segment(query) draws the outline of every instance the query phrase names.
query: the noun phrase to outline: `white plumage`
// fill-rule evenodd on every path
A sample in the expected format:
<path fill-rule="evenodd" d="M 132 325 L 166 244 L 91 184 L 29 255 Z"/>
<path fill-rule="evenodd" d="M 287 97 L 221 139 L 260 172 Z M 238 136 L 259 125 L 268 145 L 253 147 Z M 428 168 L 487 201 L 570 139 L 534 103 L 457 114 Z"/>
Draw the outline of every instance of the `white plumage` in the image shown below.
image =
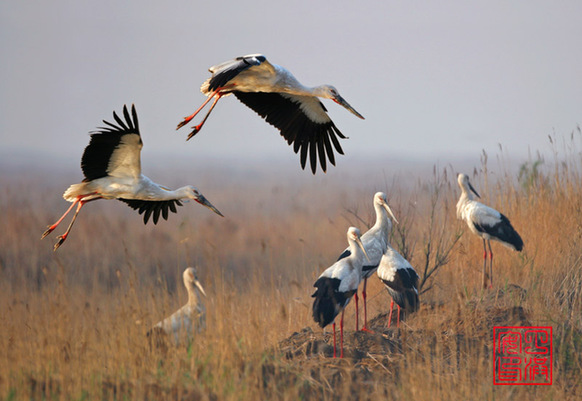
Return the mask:
<path fill-rule="evenodd" d="M 176 213 L 176 206 L 182 206 L 181 199 L 192 199 L 223 216 L 195 187 L 189 185 L 175 190 L 168 189 L 154 182 L 142 174 L 140 156 L 143 144 L 141 139 L 135 106 L 132 105 L 131 116 L 125 105 L 123 109 L 124 121 L 113 111 L 113 116 L 117 125 L 104 120 L 106 126 L 91 134 L 91 139 L 82 156 L 81 167 L 85 178 L 83 182 L 71 185 L 65 192 L 63 198 L 73 203 L 57 222 L 50 226 L 43 234 L 41 239 L 46 237 L 57 227 L 77 203 L 77 209 L 65 233 L 59 237 L 54 249 L 56 250 L 66 239 L 83 205 L 88 202 L 99 199 L 117 199 L 124 202 L 144 216 L 144 224 L 153 214 L 153 223 L 157 223 L 160 215 L 167 220 L 169 211 Z"/>
<path fill-rule="evenodd" d="M 373 198 L 373 203 L 376 216 L 375 224 L 365 233 L 360 237 L 370 261 L 366 261 L 362 269 L 361 279 L 364 283 L 362 294 L 364 301 L 364 324 L 362 330 L 368 330 L 367 325 L 367 295 L 366 291 L 367 283 L 367 279 L 375 272 L 388 245 L 388 238 L 392 227 L 392 223 L 389 216 L 397 223 L 398 222 L 387 203 L 386 194 L 382 192 L 376 192 Z M 356 306 L 356 331 L 358 328 L 359 321 L 358 310 L 358 297 L 357 292 L 354 295 Z M 351 253 L 348 247 L 338 259 L 342 259 Z"/>
<path fill-rule="evenodd" d="M 334 358 L 336 354 L 335 327 L 335 318 L 341 311 L 340 329 L 341 357 L 343 357 L 343 313 L 345 308 L 356 291 L 361 280 L 362 270 L 367 255 L 360 238 L 360 230 L 354 227 L 350 227 L 347 232 L 347 237 L 349 245 L 350 255 L 337 261 L 323 272 L 315 283 L 316 291 L 312 295 L 315 299 L 313 304 L 312 311 L 314 321 L 323 328 L 333 321 L 334 343 Z"/>
<path fill-rule="evenodd" d="M 188 302 L 170 316 L 154 325 L 148 333 L 148 336 L 161 332 L 173 338 L 175 344 L 178 345 L 185 340 L 187 341 L 193 338 L 194 332 L 198 332 L 205 328 L 206 311 L 200 295 L 201 293 L 205 296 L 207 296 L 200 282 L 198 281 L 195 269 L 189 266 L 183 273 L 183 281 L 188 293 Z"/>
<path fill-rule="evenodd" d="M 208 98 L 194 113 L 187 117 L 178 125 L 177 129 L 181 128 L 193 119 L 206 105 L 210 100 L 215 99 L 201 123 L 193 127 L 188 139 L 198 133 L 221 97 L 233 94 L 243 103 L 256 112 L 270 124 L 279 129 L 281 134 L 293 148 L 295 153 L 300 152 L 301 167 L 305 168 L 308 153 L 312 171 L 315 175 L 318 156 L 322 171 L 326 171 L 326 156 L 331 164 L 335 165 L 334 148 L 338 153 L 343 154 L 338 138 L 346 138 L 337 128 L 327 114 L 327 110 L 318 98 L 328 98 L 341 105 L 358 117 L 364 119 L 355 109 L 348 104 L 333 86 L 327 85 L 312 87 L 303 86 L 286 68 L 270 63 L 263 54 L 252 54 L 227 61 L 209 68 L 212 76 L 202 84 L 201 90 Z"/>
<path fill-rule="evenodd" d="M 415 270 L 408 261 L 388 244 L 387 248 L 381 259 L 380 263 L 377 270 L 377 275 L 383 283 L 391 297 L 390 314 L 388 320 L 388 327 L 390 327 L 392 318 L 393 304 L 396 302 L 398 310 L 397 327 L 399 327 L 400 313 L 401 308 L 408 312 L 413 312 L 417 310 L 419 306 L 418 282 L 419 278 Z"/>
<path fill-rule="evenodd" d="M 490 263 L 489 276 L 491 288 L 493 283 L 492 274 L 492 262 L 493 256 L 491 248 L 490 240 L 496 240 L 512 250 L 519 251 L 523 249 L 523 241 L 506 216 L 494 209 L 474 200 L 473 194 L 480 197 L 476 190 L 472 186 L 467 175 L 463 174 L 458 174 L 458 183 L 462 192 L 456 206 L 457 212 L 457 218 L 465 221 L 471 231 L 483 239 L 484 255 L 483 276 L 482 274 L 483 286 L 487 288 L 487 274 L 486 270 L 487 248 L 487 244 L 489 249 Z"/>

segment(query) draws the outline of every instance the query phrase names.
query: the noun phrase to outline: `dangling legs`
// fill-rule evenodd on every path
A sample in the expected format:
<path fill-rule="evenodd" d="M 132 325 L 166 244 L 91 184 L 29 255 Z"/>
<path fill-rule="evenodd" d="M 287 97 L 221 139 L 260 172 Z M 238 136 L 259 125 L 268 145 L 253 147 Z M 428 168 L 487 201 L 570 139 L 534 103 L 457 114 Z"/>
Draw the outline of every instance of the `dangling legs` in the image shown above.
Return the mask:
<path fill-rule="evenodd" d="M 215 94 L 215 99 L 211 106 L 209 110 L 202 121 L 197 125 L 193 127 L 191 133 L 188 135 L 187 140 L 191 139 L 194 135 L 198 133 L 204 124 L 210 114 L 214 108 L 218 101 L 222 96 L 223 95 L 219 92 L 216 96 Z"/>
<path fill-rule="evenodd" d="M 66 239 L 83 205 L 89 202 L 94 200 L 101 199 L 101 197 L 97 195 L 97 197 L 91 197 L 96 196 L 97 192 L 92 193 L 78 196 L 69 209 L 60 219 L 43 234 L 43 238 L 55 229 L 58 224 L 62 221 L 65 215 L 71 210 L 73 205 L 77 203 L 77 208 L 75 213 L 67 229 L 63 235 L 57 237 L 59 241 L 54 245 L 54 252 L 58 249 Z M 90 198 L 87 200 L 83 200 L 88 197 Z"/>
<path fill-rule="evenodd" d="M 393 306 L 394 302 L 392 298 L 391 300 L 390 307 L 390 312 L 388 322 L 388 326 L 386 327 L 390 328 L 392 316 Z"/>
<path fill-rule="evenodd" d="M 42 239 L 43 239 L 53 231 L 62 221 L 65 217 L 79 201 L 80 201 L 81 197 L 78 197 L 71 205 L 63 215 L 59 218 L 57 222 L 47 228 L 47 229 L 43 234 L 41 238 Z"/>
<path fill-rule="evenodd" d="M 80 210 L 85 203 L 87 203 L 82 200 L 81 199 L 78 203 L 77 209 L 67 229 L 63 235 L 56 237 L 58 238 L 58 242 L 56 243 L 54 247 L 54 251 L 55 251 L 63 244 L 66 239 L 78 215 Z"/>
<path fill-rule="evenodd" d="M 180 129 L 182 127 L 191 121 L 205 106 L 222 88 L 219 88 L 212 93 L 195 112 L 190 115 L 186 117 L 184 117 L 184 120 L 178 124 L 176 130 Z"/>

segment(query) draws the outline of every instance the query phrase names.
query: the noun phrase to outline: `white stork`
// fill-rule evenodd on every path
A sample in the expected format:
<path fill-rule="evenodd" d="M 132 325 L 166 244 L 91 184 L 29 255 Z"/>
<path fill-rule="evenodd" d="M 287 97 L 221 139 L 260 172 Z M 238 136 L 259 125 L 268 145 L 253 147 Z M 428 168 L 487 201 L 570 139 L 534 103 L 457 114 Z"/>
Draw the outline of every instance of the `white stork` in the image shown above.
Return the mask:
<path fill-rule="evenodd" d="M 486 270 L 487 252 L 486 241 L 489 249 L 490 267 L 489 271 L 490 287 L 493 285 L 492 270 L 492 264 L 493 256 L 490 241 L 492 239 L 500 242 L 512 250 L 519 251 L 523 249 L 523 240 L 512 226 L 508 218 L 496 210 L 483 204 L 473 200 L 473 194 L 480 198 L 480 196 L 470 183 L 467 175 L 463 174 L 458 174 L 458 183 L 462 192 L 459 200 L 456 206 L 457 210 L 457 218 L 465 221 L 472 232 L 483 239 L 484 254 L 483 277 L 483 287 L 487 289 L 487 274 Z"/>
<path fill-rule="evenodd" d="M 340 323 L 340 339 L 341 353 L 340 358 L 343 358 L 343 324 L 344 310 L 351 298 L 356 292 L 361 280 L 362 268 L 365 262 L 363 259 L 368 257 L 365 249 L 360 238 L 360 230 L 354 227 L 350 227 L 347 232 L 347 236 L 350 252 L 349 256 L 337 261 L 323 272 L 314 284 L 317 289 L 312 295 L 315 299 L 313 305 L 312 312 L 314 320 L 317 323 L 323 328 L 333 321 L 334 355 L 334 359 L 336 356 L 336 329 L 335 319 L 340 312 L 342 313 Z"/>
<path fill-rule="evenodd" d="M 419 301 L 418 284 L 419 278 L 416 272 L 409 262 L 397 252 L 388 244 L 387 248 L 381 259 L 380 263 L 377 270 L 377 275 L 385 286 L 391 297 L 390 312 L 388 322 L 388 327 L 390 327 L 394 302 L 396 302 L 398 311 L 397 318 L 397 327 L 399 327 L 401 307 L 406 312 L 415 312 L 419 307 Z"/>
<path fill-rule="evenodd" d="M 392 228 L 392 223 L 388 215 L 389 214 L 397 224 L 398 222 L 387 203 L 386 194 L 382 192 L 377 192 L 373 198 L 373 203 L 376 215 L 376 219 L 375 223 L 361 238 L 364 247 L 369 258 L 369 262 L 365 263 L 362 270 L 362 276 L 361 278 L 364 282 L 362 294 L 364 302 L 364 312 L 365 318 L 362 330 L 369 331 L 367 324 L 367 295 L 366 291 L 367 283 L 367 279 L 375 272 L 388 245 L 388 237 Z M 358 297 L 357 292 L 354 295 L 356 306 L 356 330 L 358 330 L 359 319 L 358 314 Z M 340 255 L 339 260 L 350 255 L 350 249 L 348 248 Z"/>
<path fill-rule="evenodd" d="M 123 111 L 125 122 L 113 111 L 113 116 L 118 125 L 103 120 L 107 127 L 101 127 L 91 134 L 91 139 L 82 156 L 81 166 L 85 179 L 80 183 L 71 185 L 62 196 L 72 204 L 59 220 L 48 228 L 43 234 L 41 239 L 46 237 L 57 227 L 77 203 L 77 208 L 72 220 L 64 234 L 58 237 L 58 241 L 54 247 L 55 251 L 66 239 L 80 210 L 85 203 L 99 199 L 117 199 L 124 202 L 144 216 L 144 225 L 153 214 L 153 221 L 156 225 L 161 214 L 164 219 L 168 219 L 168 210 L 176 214 L 176 206 L 182 206 L 181 199 L 192 199 L 222 216 L 220 212 L 193 186 L 185 186 L 173 191 L 152 181 L 141 173 L 140 153 L 143 145 L 140 134 L 135 106 L 132 105 L 132 116 L 125 105 Z"/>
<path fill-rule="evenodd" d="M 211 77 L 202 84 L 201 90 L 208 98 L 194 113 L 184 119 L 177 127 L 178 129 L 190 122 L 212 98 L 214 100 L 207 114 L 199 124 L 193 127 L 188 140 L 200 130 L 221 96 L 233 94 L 243 103 L 257 113 L 270 124 L 277 128 L 296 153 L 300 151 L 301 167 L 305 168 L 308 153 L 309 153 L 312 172 L 316 172 L 318 154 L 322 171 L 326 172 L 326 154 L 331 164 L 335 166 L 334 148 L 338 153 L 343 154 L 338 138 L 346 138 L 339 130 L 327 114 L 327 110 L 317 97 L 328 98 L 341 105 L 358 117 L 364 119 L 355 109 L 348 104 L 333 86 L 327 85 L 308 87 L 301 84 L 287 69 L 269 62 L 264 55 L 254 54 L 241 57 L 210 67 Z"/>
<path fill-rule="evenodd" d="M 189 341 L 193 336 L 194 329 L 197 332 L 205 328 L 206 311 L 200 295 L 201 292 L 206 297 L 204 289 L 198 280 L 194 267 L 188 267 L 183 273 L 183 281 L 188 293 L 188 302 L 170 316 L 154 325 L 147 333 L 148 337 L 160 332 L 173 337 L 176 346 L 180 344 L 180 339 L 186 337 Z"/>

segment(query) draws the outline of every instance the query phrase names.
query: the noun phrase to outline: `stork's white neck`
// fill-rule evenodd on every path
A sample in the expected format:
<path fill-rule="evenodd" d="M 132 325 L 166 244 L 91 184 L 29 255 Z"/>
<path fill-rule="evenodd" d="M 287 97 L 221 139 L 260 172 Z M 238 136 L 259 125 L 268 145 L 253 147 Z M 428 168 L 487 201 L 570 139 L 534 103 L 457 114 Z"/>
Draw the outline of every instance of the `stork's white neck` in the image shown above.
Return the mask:
<path fill-rule="evenodd" d="M 463 211 L 466 204 L 474 199 L 473 193 L 465 186 L 467 185 L 460 185 L 462 193 L 458 201 L 456 206 L 457 216 L 458 219 L 463 219 L 464 215 Z"/>
<path fill-rule="evenodd" d="M 374 226 L 370 229 L 376 231 L 381 230 L 387 234 L 391 227 L 391 221 L 385 208 L 381 205 L 375 202 L 374 205 L 376 216 L 376 220 Z"/>

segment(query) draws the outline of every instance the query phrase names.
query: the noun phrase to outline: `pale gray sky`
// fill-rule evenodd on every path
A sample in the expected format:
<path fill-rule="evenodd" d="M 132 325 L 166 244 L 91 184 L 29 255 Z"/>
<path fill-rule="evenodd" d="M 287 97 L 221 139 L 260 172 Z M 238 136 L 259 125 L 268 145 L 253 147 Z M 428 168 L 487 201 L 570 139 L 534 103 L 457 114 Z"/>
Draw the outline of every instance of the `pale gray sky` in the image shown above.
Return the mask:
<path fill-rule="evenodd" d="M 136 103 L 145 146 L 144 155 L 173 155 L 177 158 L 211 155 L 224 164 L 244 151 L 250 157 L 264 157 L 299 167 L 298 158 L 274 129 L 232 96 L 221 101 L 201 132 L 186 144 L 187 127 L 175 132 L 176 124 L 205 100 L 198 87 L 208 76 L 207 67 L 240 55 L 263 52 L 273 63 L 288 67 L 301 82 L 310 86 L 326 83 L 335 85 L 348 102 L 367 118 L 364 122 L 330 101 L 323 100 L 337 126 L 351 139 L 341 142 L 347 155 L 337 160 L 345 166 L 346 160 L 380 156 L 443 161 L 461 155 L 478 159 L 482 149 L 495 153 L 500 142 L 505 151 L 519 159 L 531 151 L 548 149 L 548 134 L 566 136 L 582 122 L 582 1 L 318 1 L 290 2 L 248 0 L 244 1 L 34 1 L 1 1 L 0 6 L 0 154 L 45 153 L 77 166 L 90 131 L 126 103 Z"/>

